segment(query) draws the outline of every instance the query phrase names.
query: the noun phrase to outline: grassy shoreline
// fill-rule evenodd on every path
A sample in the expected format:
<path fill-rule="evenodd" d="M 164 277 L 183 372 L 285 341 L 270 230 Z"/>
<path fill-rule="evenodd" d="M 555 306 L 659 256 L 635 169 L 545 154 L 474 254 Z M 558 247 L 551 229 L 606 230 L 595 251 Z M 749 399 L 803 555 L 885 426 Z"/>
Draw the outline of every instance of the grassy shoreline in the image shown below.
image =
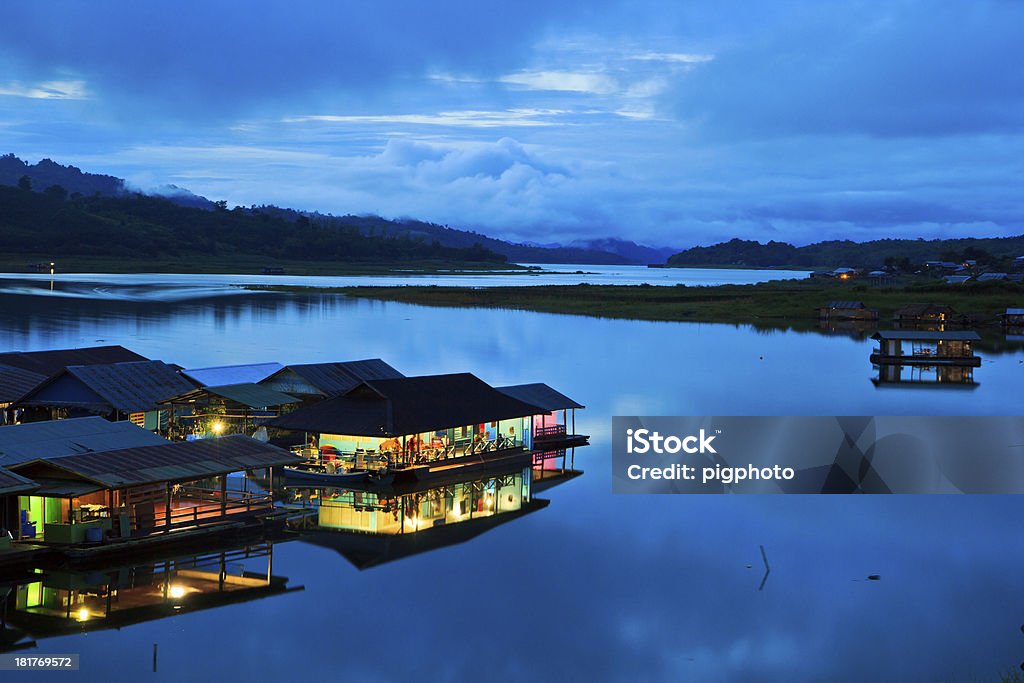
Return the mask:
<path fill-rule="evenodd" d="M 1009 307 L 1024 306 L 1024 286 L 1006 283 L 955 286 L 932 282 L 880 287 L 831 281 L 787 280 L 749 285 L 722 285 L 713 287 L 593 285 L 550 285 L 472 288 L 427 286 L 314 288 L 272 287 L 260 288 L 282 291 L 334 292 L 357 298 L 391 301 L 428 306 L 513 309 L 599 317 L 659 321 L 681 321 L 744 324 L 808 324 L 817 322 L 817 309 L 832 300 L 858 300 L 879 311 L 879 322 L 884 325 L 898 308 L 909 303 L 935 303 L 951 305 L 959 313 L 979 314 L 991 325 L 999 324 L 997 316 Z"/>

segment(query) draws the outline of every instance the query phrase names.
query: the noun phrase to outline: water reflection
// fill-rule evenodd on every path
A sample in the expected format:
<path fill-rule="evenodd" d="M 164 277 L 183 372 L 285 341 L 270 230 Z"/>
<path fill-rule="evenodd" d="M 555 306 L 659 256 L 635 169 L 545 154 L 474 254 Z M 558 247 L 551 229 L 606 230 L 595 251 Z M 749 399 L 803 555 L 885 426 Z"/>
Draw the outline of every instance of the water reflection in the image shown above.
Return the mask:
<path fill-rule="evenodd" d="M 904 384 L 877 391 L 870 382 L 872 342 L 863 337 L 822 335 L 820 330 L 626 321 L 497 310 L 437 309 L 321 296 L 242 297 L 195 302 L 74 302 L 0 295 L 0 347 L 55 348 L 106 341 L 190 367 L 264 361 L 305 362 L 381 357 L 409 375 L 470 371 L 494 385 L 545 381 L 588 405 L 578 424 L 593 444 L 564 466 L 567 483 L 545 494 L 550 507 L 475 536 L 471 543 L 446 546 L 361 572 L 333 549 L 299 541 L 274 546 L 274 574 L 300 579 L 306 590 L 275 598 L 204 610 L 123 629 L 55 639 L 39 652 L 81 652 L 91 678 L 117 680 L 150 676 L 152 643 L 160 641 L 161 675 L 195 680 L 199 661 L 203 672 L 232 670 L 232 678 L 295 678 L 414 680 L 426 671 L 445 680 L 535 680 L 991 680 L 1023 659 L 1020 500 L 1018 496 L 617 496 L 611 494 L 610 415 L 900 415 L 1021 414 L 1024 355 L 1016 345 L 983 332 L 976 391 L 916 391 Z M 381 624 L 389 614 L 415 625 L 438 621 L 459 637 L 401 637 L 400 654 L 381 628 L 345 628 L 341 639 L 309 636 L 337 633 L 344 624 Z M 480 611 L 461 606 L 505 604 L 482 628 Z M 760 544 L 765 546 L 772 571 L 763 591 Z M 534 501 L 543 478 L 531 486 Z M 588 475 L 571 478 L 577 466 Z"/>
<path fill-rule="evenodd" d="M 206 548 L 202 553 L 138 563 L 86 567 L 41 568 L 26 572 L 7 570 L 0 574 L 0 585 L 7 592 L 0 602 L 3 630 L 0 640 L 0 652 L 35 648 L 37 640 L 125 627 L 196 611 L 212 609 L 295 591 L 302 591 L 302 587 L 289 586 L 289 578 L 273 574 L 274 543 L 270 540 L 260 539 L 245 545 Z"/>
<path fill-rule="evenodd" d="M 967 366 L 875 365 L 878 374 L 871 380 L 877 388 L 906 387 L 939 388 L 962 389 L 976 389 L 980 384 L 974 380 L 974 367 Z"/>
<path fill-rule="evenodd" d="M 310 506 L 312 514 L 303 518 L 302 541 L 335 550 L 360 570 L 428 551 L 464 542 L 496 527 L 546 507 L 549 501 L 533 498 L 531 489 L 532 469 L 528 467 L 474 477 L 457 476 L 447 484 L 371 491 L 340 489 L 294 489 L 291 498 L 303 506 Z"/>

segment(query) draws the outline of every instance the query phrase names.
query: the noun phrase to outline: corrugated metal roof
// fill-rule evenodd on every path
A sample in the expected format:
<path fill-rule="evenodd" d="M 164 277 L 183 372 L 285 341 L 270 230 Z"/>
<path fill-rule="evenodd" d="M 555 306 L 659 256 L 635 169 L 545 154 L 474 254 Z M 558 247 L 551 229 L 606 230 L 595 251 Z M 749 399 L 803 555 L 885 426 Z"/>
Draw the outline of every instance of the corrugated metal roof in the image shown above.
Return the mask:
<path fill-rule="evenodd" d="M 101 417 L 85 417 L 41 422 L 0 427 L 0 466 L 41 458 L 59 457 L 77 454 L 167 443 L 165 439 L 129 422 L 111 422 Z"/>
<path fill-rule="evenodd" d="M 46 375 L 10 365 L 0 364 L 0 403 L 8 403 L 16 401 L 47 379 Z"/>
<path fill-rule="evenodd" d="M 381 359 L 365 359 L 354 361 L 290 365 L 284 369 L 294 372 L 326 396 L 337 396 L 350 390 L 365 380 L 401 378 L 405 376 Z"/>
<path fill-rule="evenodd" d="M 76 480 L 39 478 L 36 482 L 39 488 L 33 495 L 61 498 L 72 498 L 87 495 L 104 489 L 104 487 L 96 483 Z"/>
<path fill-rule="evenodd" d="M 232 385 L 203 387 L 170 399 L 166 399 L 164 403 L 176 402 L 180 403 L 200 400 L 211 394 L 251 408 L 261 408 L 278 406 L 300 402 L 300 400 L 289 395 L 258 384 L 248 383 L 241 383 Z"/>
<path fill-rule="evenodd" d="M 977 277 L 977 281 L 982 282 L 987 281 L 991 281 L 1002 280 L 1007 279 L 1008 275 L 1007 273 L 999 272 L 986 272 L 988 273 L 983 273 Z"/>
<path fill-rule="evenodd" d="M 879 331 L 872 335 L 872 339 L 881 340 L 901 340 L 942 341 L 980 341 L 980 337 L 977 332 L 971 331 L 918 331 L 887 330 L 883 331 Z"/>
<path fill-rule="evenodd" d="M 526 384 L 501 387 L 497 387 L 498 391 L 524 402 L 542 408 L 548 412 L 565 409 L 586 407 L 542 382 Z"/>
<path fill-rule="evenodd" d="M 0 495 L 9 495 L 29 491 L 37 488 L 38 484 L 31 480 L 16 473 L 10 471 L 0 466 Z"/>
<path fill-rule="evenodd" d="M 1024 308 L 1008 308 L 1005 313 L 1005 315 L 1024 315 Z"/>
<path fill-rule="evenodd" d="M 14 466 L 27 476 L 52 469 L 63 471 L 110 488 L 120 488 L 154 483 L 186 481 L 246 470 L 296 463 L 300 461 L 298 457 L 281 448 L 260 442 L 244 435 L 233 435 L 220 438 L 191 441 L 168 442 L 164 444 L 69 456 L 47 460 L 36 460 Z"/>
<path fill-rule="evenodd" d="M 289 430 L 369 436 L 398 436 L 538 414 L 544 410 L 506 395 L 469 373 L 451 374 L 366 381 L 347 393 L 300 409 L 272 421 L 269 425 Z"/>
<path fill-rule="evenodd" d="M 54 387 L 68 375 L 76 379 L 101 398 L 111 409 L 126 413 L 158 410 L 160 400 L 190 391 L 195 388 L 193 384 L 180 375 L 176 368 L 161 361 L 140 361 L 123 363 L 70 366 L 27 395 L 19 403 L 26 406 L 60 407 L 79 406 L 89 409 L 96 409 L 96 405 L 77 396 L 54 395 L 55 389 L 47 391 L 49 387 Z"/>
<path fill-rule="evenodd" d="M 833 309 L 861 309 L 865 308 L 864 303 L 859 301 L 846 301 L 841 300 L 837 301 L 829 301 L 826 308 Z"/>
<path fill-rule="evenodd" d="M 187 369 L 182 372 L 202 386 L 221 386 L 248 383 L 257 383 L 269 377 L 284 367 L 281 363 L 273 362 L 266 363 L 229 365 Z"/>
<path fill-rule="evenodd" d="M 147 358 L 122 346 L 116 345 L 24 352 L 10 352 L 0 354 L 0 364 L 13 366 L 48 376 L 55 374 L 68 366 L 79 365 L 105 364 L 148 360 Z"/>

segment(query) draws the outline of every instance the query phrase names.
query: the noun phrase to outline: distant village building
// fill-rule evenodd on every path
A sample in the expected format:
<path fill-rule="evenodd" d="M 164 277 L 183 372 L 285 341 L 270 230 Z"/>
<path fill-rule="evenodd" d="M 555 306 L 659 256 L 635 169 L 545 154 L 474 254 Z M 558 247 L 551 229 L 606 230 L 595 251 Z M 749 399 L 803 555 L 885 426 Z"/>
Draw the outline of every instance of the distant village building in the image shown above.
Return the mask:
<path fill-rule="evenodd" d="M 977 277 L 977 282 L 983 282 L 1002 281 L 1007 279 L 1008 274 L 1004 272 L 989 272 L 987 273 L 983 273 Z"/>
<path fill-rule="evenodd" d="M 1024 268 L 1024 256 L 1019 256 L 1014 259 L 1013 263 L 1014 267 L 1019 268 Z"/>
<path fill-rule="evenodd" d="M 949 275 L 944 277 L 944 281 L 948 284 L 953 284 L 955 285 L 964 284 L 972 280 L 972 276 L 968 275 Z"/>
<path fill-rule="evenodd" d="M 832 276 L 841 279 L 850 279 L 856 277 L 860 274 L 860 271 L 856 269 L 847 267 L 840 267 L 832 271 Z"/>
<path fill-rule="evenodd" d="M 829 302 L 826 306 L 819 308 L 819 320 L 878 320 L 878 311 L 874 309 L 869 309 L 862 301 L 850 301 L 838 300 Z"/>
<path fill-rule="evenodd" d="M 938 304 L 923 304 L 916 303 L 905 305 L 896 311 L 893 320 L 903 323 L 943 323 L 952 320 L 956 313 L 950 306 Z"/>

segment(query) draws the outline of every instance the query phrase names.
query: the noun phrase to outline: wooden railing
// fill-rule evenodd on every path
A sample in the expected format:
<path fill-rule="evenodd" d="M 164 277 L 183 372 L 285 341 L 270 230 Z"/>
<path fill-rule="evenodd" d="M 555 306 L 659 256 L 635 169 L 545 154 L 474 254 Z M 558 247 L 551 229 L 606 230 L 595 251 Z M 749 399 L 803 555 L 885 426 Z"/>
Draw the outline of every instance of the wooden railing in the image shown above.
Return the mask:
<path fill-rule="evenodd" d="M 566 434 L 566 429 L 565 425 L 559 424 L 535 428 L 534 437 L 542 439 L 545 437 L 556 436 L 562 436 Z"/>

